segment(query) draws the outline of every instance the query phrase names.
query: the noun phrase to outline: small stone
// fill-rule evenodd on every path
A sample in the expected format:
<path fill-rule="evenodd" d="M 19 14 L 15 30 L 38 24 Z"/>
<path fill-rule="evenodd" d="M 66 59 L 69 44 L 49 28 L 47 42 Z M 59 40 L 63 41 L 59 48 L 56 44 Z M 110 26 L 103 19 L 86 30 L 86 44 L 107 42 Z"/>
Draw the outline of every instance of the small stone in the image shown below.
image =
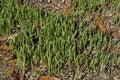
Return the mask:
<path fill-rule="evenodd" d="M 48 3 L 52 2 L 50 1 L 52 0 L 48 0 Z"/>

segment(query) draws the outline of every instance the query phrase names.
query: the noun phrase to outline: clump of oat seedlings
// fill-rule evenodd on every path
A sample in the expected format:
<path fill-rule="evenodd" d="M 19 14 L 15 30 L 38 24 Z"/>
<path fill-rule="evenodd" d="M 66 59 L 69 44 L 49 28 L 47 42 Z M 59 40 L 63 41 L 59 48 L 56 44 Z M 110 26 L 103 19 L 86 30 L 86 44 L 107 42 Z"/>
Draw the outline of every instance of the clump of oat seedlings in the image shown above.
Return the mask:
<path fill-rule="evenodd" d="M 4 0 L 0 1 L 0 35 L 4 35 L 4 36 L 16 33 L 17 35 L 18 36 L 8 42 L 11 47 L 11 52 L 15 52 L 18 62 L 17 60 L 17 65 L 21 64 L 24 72 L 26 66 L 27 67 L 31 67 L 34 73 L 34 67 L 38 66 L 41 67 L 38 74 L 42 75 L 46 74 L 58 76 L 61 79 L 66 79 L 70 78 L 75 80 L 78 79 L 82 79 L 83 77 L 82 73 L 89 74 L 98 74 L 103 73 L 105 72 L 110 74 L 111 72 L 109 71 L 114 70 L 114 67 L 118 66 L 119 68 L 120 62 L 120 58 L 119 54 L 120 52 L 114 52 L 114 54 L 111 54 L 111 50 L 114 44 L 119 46 L 120 44 L 119 42 L 113 42 L 113 39 L 109 37 L 103 32 L 98 29 L 97 28 L 94 32 L 93 27 L 92 20 L 87 22 L 86 17 L 96 10 L 100 13 L 101 13 L 102 9 L 106 4 L 106 3 L 110 3 L 114 2 L 112 0 L 108 2 L 109 1 L 104 0 L 100 1 L 90 0 L 92 1 L 80 0 L 76 1 L 78 0 L 73 1 L 74 11 L 70 16 L 65 15 L 58 13 L 53 12 L 52 10 L 46 11 L 40 6 L 35 7 L 20 5 L 17 0 Z M 118 24 L 119 20 L 115 19 L 114 23 Z M 117 7 L 119 11 L 119 8 L 120 2 L 118 1 Z M 46 67 L 48 71 L 45 71 Z M 15 32 L 12 31 L 15 30 Z M 78 77 L 81 76 L 80 78 Z"/>

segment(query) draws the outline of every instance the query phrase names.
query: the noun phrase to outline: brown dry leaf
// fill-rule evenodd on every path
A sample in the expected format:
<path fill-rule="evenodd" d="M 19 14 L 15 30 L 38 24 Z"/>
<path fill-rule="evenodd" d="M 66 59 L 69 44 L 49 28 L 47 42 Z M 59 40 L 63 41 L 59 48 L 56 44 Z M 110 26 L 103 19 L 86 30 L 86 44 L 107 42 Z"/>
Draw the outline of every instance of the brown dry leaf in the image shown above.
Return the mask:
<path fill-rule="evenodd" d="M 120 29 L 118 29 L 119 34 L 120 33 Z"/>
<path fill-rule="evenodd" d="M 4 41 L 3 45 L 0 46 L 1 49 L 7 51 L 11 50 L 10 49 L 10 47 L 9 45 L 8 47 Z"/>
<path fill-rule="evenodd" d="M 13 67 L 9 69 L 8 72 L 9 75 L 13 75 L 15 70 L 15 67 Z"/>
<path fill-rule="evenodd" d="M 56 4 L 58 4 L 59 0 L 51 0 L 51 3 Z"/>
<path fill-rule="evenodd" d="M 86 80 L 92 80 L 92 77 L 91 76 L 87 76 L 83 79 Z"/>
<path fill-rule="evenodd" d="M 11 60 L 6 63 L 10 64 L 14 64 L 12 63 L 16 64 L 17 63 L 17 59 L 13 59 L 15 60 Z"/>
<path fill-rule="evenodd" d="M 20 80 L 24 80 L 24 73 L 22 71 L 20 74 Z"/>
<path fill-rule="evenodd" d="M 61 80 L 59 79 L 54 77 L 46 76 L 40 76 L 40 80 Z"/>
<path fill-rule="evenodd" d="M 6 55 L 0 56 L 0 60 L 4 60 L 2 59 L 13 56 L 12 54 L 8 54 Z"/>
<path fill-rule="evenodd" d="M 51 3 L 55 5 L 53 6 L 52 7 L 53 11 L 57 12 L 55 11 L 57 11 L 62 14 L 64 14 L 68 16 L 72 15 L 73 11 L 73 6 L 71 4 L 71 0 L 66 0 L 64 4 L 60 4 L 60 6 L 56 5 L 59 4 L 59 0 L 51 0 Z"/>
<path fill-rule="evenodd" d="M 66 14 L 67 12 L 67 16 L 69 16 L 73 14 L 73 10 L 74 11 L 72 6 L 71 5 L 68 9 L 67 7 Z"/>
<path fill-rule="evenodd" d="M 108 28 L 110 29 L 107 29 L 106 33 L 109 34 L 113 31 L 113 28 Z"/>
<path fill-rule="evenodd" d="M 113 37 L 118 38 L 120 39 L 120 33 L 115 33 L 114 32 Z"/>
<path fill-rule="evenodd" d="M 94 15 L 95 25 L 99 27 L 101 31 L 102 31 L 106 32 L 106 28 L 104 22 L 104 20 L 99 17 L 97 12 L 94 12 Z"/>
<path fill-rule="evenodd" d="M 52 7 L 53 11 L 58 11 L 60 9 L 56 6 Z"/>
<path fill-rule="evenodd" d="M 69 0 L 66 0 L 65 3 L 71 3 L 73 1 Z"/>
<path fill-rule="evenodd" d="M 38 72 L 40 69 L 40 67 L 36 67 L 34 70 Z"/>
<path fill-rule="evenodd" d="M 120 54 L 120 49 L 119 44 L 115 44 L 117 45 L 113 45 L 110 50 L 109 53 L 112 54 Z"/>
<path fill-rule="evenodd" d="M 108 37 L 110 37 L 112 32 L 115 30 L 112 28 L 108 28 L 110 29 L 107 29 L 106 33 Z"/>
<path fill-rule="evenodd" d="M 106 4 L 107 9 L 110 9 L 111 8 L 111 4 L 109 3 Z"/>
<path fill-rule="evenodd" d="M 101 24 L 99 24 L 99 26 L 100 30 L 105 32 L 106 30 L 105 26 Z"/>
<path fill-rule="evenodd" d="M 71 16 L 72 15 L 74 10 L 73 9 L 72 5 L 68 4 L 64 4 L 62 10 L 61 8 L 60 13 L 65 14 L 68 16 Z"/>
<path fill-rule="evenodd" d="M 101 20 L 106 21 L 110 18 L 108 16 L 103 16 L 105 17 Z"/>

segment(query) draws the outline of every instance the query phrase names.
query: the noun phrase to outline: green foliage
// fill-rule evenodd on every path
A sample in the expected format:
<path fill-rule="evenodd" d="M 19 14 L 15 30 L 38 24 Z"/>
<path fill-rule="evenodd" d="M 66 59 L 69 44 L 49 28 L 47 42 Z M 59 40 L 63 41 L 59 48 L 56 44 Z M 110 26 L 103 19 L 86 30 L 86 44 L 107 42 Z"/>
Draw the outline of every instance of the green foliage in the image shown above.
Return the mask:
<path fill-rule="evenodd" d="M 34 62 L 40 63 L 41 61 L 43 65 L 48 65 L 48 69 L 50 73 L 55 71 L 56 72 L 61 72 L 62 68 L 64 65 L 68 65 L 70 68 L 72 64 L 74 61 L 74 65 L 77 66 L 77 70 L 78 70 L 85 66 L 85 69 L 89 72 L 96 72 L 99 66 L 103 70 L 106 68 L 104 67 L 106 64 L 111 65 L 118 64 L 120 63 L 118 59 L 120 59 L 117 55 L 113 56 L 108 53 L 106 53 L 107 46 L 109 51 L 109 47 L 111 44 L 110 40 L 108 40 L 104 33 L 100 32 L 99 29 L 95 35 L 92 31 L 92 26 L 90 25 L 86 25 L 86 24 L 81 18 L 76 16 L 82 16 L 87 13 L 86 11 L 90 12 L 94 10 L 97 5 L 98 9 L 102 8 L 98 6 L 101 4 L 97 1 L 93 0 L 79 0 L 75 5 L 76 9 L 76 13 L 69 17 L 60 15 L 61 14 L 55 14 L 51 11 L 43 11 L 43 9 L 39 9 L 40 11 L 40 17 L 38 17 L 38 9 L 30 7 L 29 5 L 28 7 L 18 6 L 15 1 L 16 0 L 4 0 L 0 5 L 1 6 L 0 11 L 0 34 L 10 34 L 16 20 L 18 21 L 21 28 L 21 32 L 17 32 L 18 34 L 15 44 L 16 44 L 14 49 L 15 49 L 19 62 L 23 60 L 23 66 L 25 66 L 27 62 L 29 66 L 34 64 Z M 40 28 L 35 28 L 37 27 L 36 23 L 40 20 Z M 74 17 L 77 20 L 78 17 L 77 27 L 75 24 Z M 102 4 L 106 4 L 106 0 L 101 0 Z M 89 47 L 88 53 L 83 51 L 88 48 Z M 96 51 L 93 55 L 92 51 Z"/>

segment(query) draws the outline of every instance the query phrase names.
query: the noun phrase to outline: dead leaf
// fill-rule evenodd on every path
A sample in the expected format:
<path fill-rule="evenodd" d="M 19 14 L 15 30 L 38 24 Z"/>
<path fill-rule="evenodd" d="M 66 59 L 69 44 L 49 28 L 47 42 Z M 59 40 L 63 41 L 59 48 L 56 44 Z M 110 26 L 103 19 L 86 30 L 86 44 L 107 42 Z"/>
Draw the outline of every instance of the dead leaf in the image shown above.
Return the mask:
<path fill-rule="evenodd" d="M 73 11 L 73 6 L 70 4 L 64 4 L 62 9 L 60 11 L 61 14 L 66 14 L 64 15 L 71 16 L 72 15 L 74 10 Z"/>
<path fill-rule="evenodd" d="M 24 80 L 24 73 L 22 71 L 20 74 L 20 80 Z"/>
<path fill-rule="evenodd" d="M 108 16 L 104 16 L 104 18 L 102 19 L 104 22 L 108 20 L 110 18 Z"/>
<path fill-rule="evenodd" d="M 106 30 L 105 26 L 101 24 L 99 24 L 99 26 L 100 30 L 105 32 Z"/>
<path fill-rule="evenodd" d="M 51 3 L 56 4 L 54 5 L 58 4 L 58 1 L 60 0 L 51 0 Z"/>
<path fill-rule="evenodd" d="M 69 16 L 73 14 L 73 7 L 71 5 L 69 9 L 68 7 L 66 11 L 67 16 Z"/>
<path fill-rule="evenodd" d="M 112 45 L 109 51 L 110 54 L 120 54 L 120 48 L 119 44 L 115 44 L 117 45 Z"/>
<path fill-rule="evenodd" d="M 107 28 L 106 34 L 109 38 L 114 30 L 113 28 L 109 28 L 108 30 Z"/>
<path fill-rule="evenodd" d="M 119 34 L 120 33 L 120 29 L 118 29 Z"/>
<path fill-rule="evenodd" d="M 9 75 L 13 75 L 15 70 L 15 67 L 13 67 L 9 69 L 8 72 Z"/>
<path fill-rule="evenodd" d="M 59 9 L 59 7 L 55 6 L 51 8 L 54 10 L 52 11 L 58 11 Z"/>
<path fill-rule="evenodd" d="M 0 55 L 0 60 L 3 60 L 5 58 L 13 56 L 13 55 L 9 53 L 9 54 L 1 56 Z"/>
<path fill-rule="evenodd" d="M 92 80 L 92 77 L 91 76 L 87 76 L 83 79 L 86 80 Z"/>
<path fill-rule="evenodd" d="M 97 12 L 94 12 L 94 15 L 95 25 L 99 27 L 101 31 L 107 32 L 106 31 L 106 27 L 104 23 L 104 20 L 103 19 L 99 17 Z"/>
<path fill-rule="evenodd" d="M 61 80 L 59 79 L 54 77 L 46 76 L 40 76 L 40 80 Z"/>
<path fill-rule="evenodd" d="M 111 4 L 109 3 L 107 3 L 106 6 L 108 10 L 111 8 Z"/>
<path fill-rule="evenodd" d="M 7 47 L 6 42 L 4 42 L 3 45 L 0 46 L 0 49 L 7 51 L 11 50 L 10 49 L 10 46 L 8 46 Z"/>
<path fill-rule="evenodd" d="M 73 1 L 69 0 L 66 0 L 65 3 L 71 3 Z"/>
<path fill-rule="evenodd" d="M 120 39 L 120 33 L 115 33 L 114 32 L 113 37 L 118 38 Z"/>
<path fill-rule="evenodd" d="M 6 63 L 10 64 L 14 64 L 12 63 L 16 64 L 17 63 L 17 59 L 13 59 L 15 60 L 11 60 Z"/>
<path fill-rule="evenodd" d="M 36 67 L 35 70 L 36 71 L 38 72 L 40 69 L 40 67 Z"/>

